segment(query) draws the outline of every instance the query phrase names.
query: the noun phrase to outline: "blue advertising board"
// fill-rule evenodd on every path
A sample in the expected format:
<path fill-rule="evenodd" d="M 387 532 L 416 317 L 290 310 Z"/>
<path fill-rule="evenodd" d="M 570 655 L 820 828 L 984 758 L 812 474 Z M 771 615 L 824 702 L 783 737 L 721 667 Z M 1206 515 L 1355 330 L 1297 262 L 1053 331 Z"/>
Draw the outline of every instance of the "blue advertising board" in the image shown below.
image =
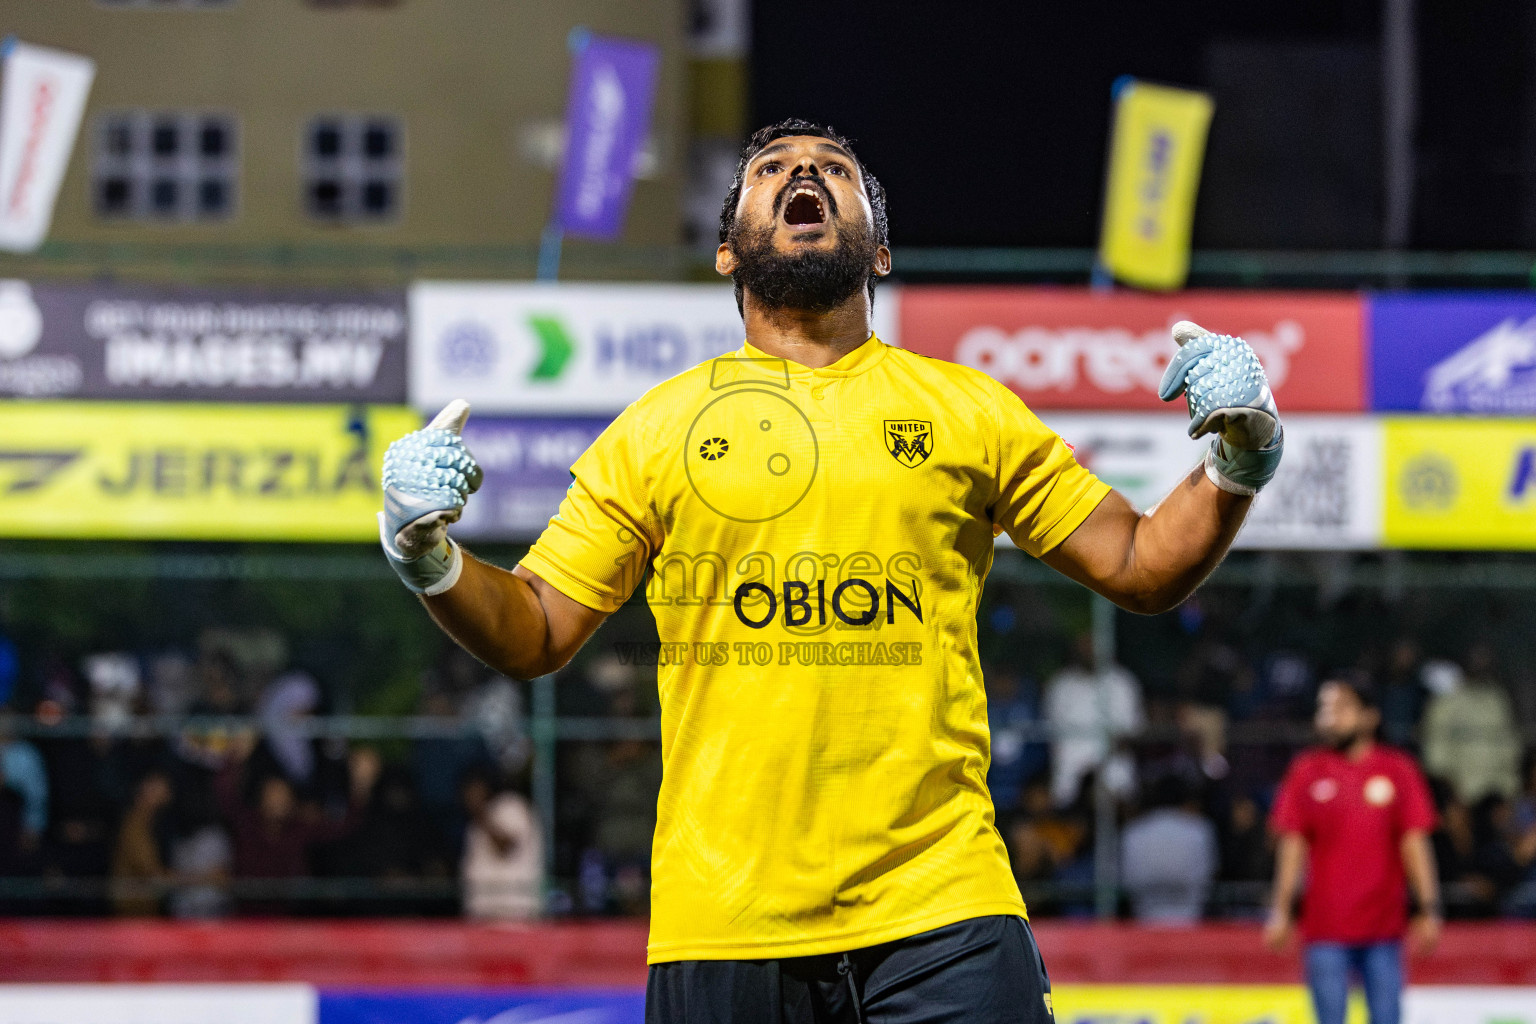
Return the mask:
<path fill-rule="evenodd" d="M 393 990 L 320 990 L 318 1024 L 531 1024 L 643 1024 L 645 991 L 621 989 L 563 989 Z"/>
<path fill-rule="evenodd" d="M 485 473 L 481 488 L 467 503 L 454 535 L 467 539 L 500 540 L 531 540 L 537 538 L 559 507 L 571 482 L 571 466 L 610 423 L 607 417 L 561 418 L 471 417 L 462 432 L 465 443 Z"/>
<path fill-rule="evenodd" d="M 1505 293 L 1426 293 L 1373 295 L 1368 300 L 1369 345 L 1373 410 L 1445 414 L 1536 415 L 1536 293 L 1509 292 Z"/>

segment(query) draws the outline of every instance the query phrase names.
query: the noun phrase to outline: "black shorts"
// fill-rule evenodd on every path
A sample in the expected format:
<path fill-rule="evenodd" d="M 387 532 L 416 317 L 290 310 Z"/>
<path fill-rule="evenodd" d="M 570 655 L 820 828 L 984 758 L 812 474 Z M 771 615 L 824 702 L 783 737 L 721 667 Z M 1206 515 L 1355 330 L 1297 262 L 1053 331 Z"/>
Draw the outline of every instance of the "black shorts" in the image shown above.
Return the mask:
<path fill-rule="evenodd" d="M 1021 916 L 991 916 L 973 919 L 876 946 L 840 953 L 767 960 L 682 961 L 652 965 L 649 970 L 645 1024 L 871 1024 L 1052 1024 L 1049 980 L 1030 928 Z"/>

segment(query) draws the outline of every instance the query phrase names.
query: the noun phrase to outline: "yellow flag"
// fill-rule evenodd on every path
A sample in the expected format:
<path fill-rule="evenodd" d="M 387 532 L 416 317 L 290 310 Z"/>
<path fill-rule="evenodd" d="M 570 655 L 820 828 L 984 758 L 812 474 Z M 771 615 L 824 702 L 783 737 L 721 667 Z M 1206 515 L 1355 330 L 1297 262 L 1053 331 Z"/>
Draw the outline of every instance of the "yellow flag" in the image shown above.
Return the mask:
<path fill-rule="evenodd" d="M 1171 290 L 1182 287 L 1187 276 L 1193 211 L 1213 102 L 1205 93 L 1122 79 L 1116 86 L 1112 138 L 1099 259 L 1104 268 L 1122 282 L 1146 289 Z"/>

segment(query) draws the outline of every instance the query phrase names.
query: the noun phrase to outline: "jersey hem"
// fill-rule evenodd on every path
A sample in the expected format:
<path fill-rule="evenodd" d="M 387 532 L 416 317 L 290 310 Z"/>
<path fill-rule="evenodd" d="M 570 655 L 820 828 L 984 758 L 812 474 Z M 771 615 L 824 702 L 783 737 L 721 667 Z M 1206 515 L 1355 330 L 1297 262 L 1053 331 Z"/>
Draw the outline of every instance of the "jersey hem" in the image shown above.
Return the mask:
<path fill-rule="evenodd" d="M 612 612 L 623 602 L 612 595 L 601 592 L 581 582 L 557 564 L 535 550 L 530 550 L 519 563 L 568 598 L 590 609 L 602 612 Z"/>
<path fill-rule="evenodd" d="M 1067 512 L 1047 529 L 1038 544 L 1039 554 L 1043 555 L 1055 549 L 1070 536 L 1111 492 L 1112 487 L 1104 481 L 1095 478 L 1092 485 L 1067 511 Z"/>
<path fill-rule="evenodd" d="M 858 930 L 810 939 L 795 939 L 776 942 L 762 941 L 747 943 L 650 943 L 647 948 L 647 965 L 688 960 L 774 959 L 850 951 L 901 939 L 970 919 L 998 915 L 1013 915 L 1028 918 L 1027 908 L 1022 900 L 991 900 L 969 904 L 875 928 Z"/>

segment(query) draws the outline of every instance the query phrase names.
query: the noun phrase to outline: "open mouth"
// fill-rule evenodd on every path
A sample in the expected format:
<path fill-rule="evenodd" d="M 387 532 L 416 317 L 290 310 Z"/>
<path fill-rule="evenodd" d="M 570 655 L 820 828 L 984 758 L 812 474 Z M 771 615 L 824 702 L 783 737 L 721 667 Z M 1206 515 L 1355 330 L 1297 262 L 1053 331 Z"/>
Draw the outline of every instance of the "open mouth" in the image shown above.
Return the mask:
<path fill-rule="evenodd" d="M 785 205 L 783 217 L 786 224 L 793 227 L 803 227 L 820 225 L 826 222 L 825 202 L 818 190 L 806 185 L 796 186 Z"/>

